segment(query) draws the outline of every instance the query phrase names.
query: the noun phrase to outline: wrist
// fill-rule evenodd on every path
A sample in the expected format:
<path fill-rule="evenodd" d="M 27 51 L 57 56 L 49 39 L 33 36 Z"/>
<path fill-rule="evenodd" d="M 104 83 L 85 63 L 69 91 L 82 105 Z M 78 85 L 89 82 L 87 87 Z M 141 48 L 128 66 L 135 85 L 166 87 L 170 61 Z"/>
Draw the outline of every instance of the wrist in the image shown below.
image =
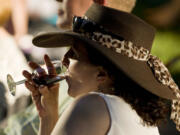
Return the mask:
<path fill-rule="evenodd" d="M 57 114 L 53 116 L 52 115 L 50 116 L 51 115 L 48 116 L 40 117 L 40 122 L 50 123 L 51 124 L 56 123 L 58 119 L 58 115 Z"/>
<path fill-rule="evenodd" d="M 58 114 L 58 110 L 53 110 L 53 112 L 46 112 L 44 115 L 40 116 L 40 120 L 45 120 L 49 121 L 58 119 L 59 115 Z"/>
<path fill-rule="evenodd" d="M 40 116 L 40 124 L 39 131 L 39 135 L 50 135 L 56 124 L 58 120 L 58 114 L 57 116 L 52 116 L 54 117 L 51 116 L 43 117 L 41 118 Z"/>

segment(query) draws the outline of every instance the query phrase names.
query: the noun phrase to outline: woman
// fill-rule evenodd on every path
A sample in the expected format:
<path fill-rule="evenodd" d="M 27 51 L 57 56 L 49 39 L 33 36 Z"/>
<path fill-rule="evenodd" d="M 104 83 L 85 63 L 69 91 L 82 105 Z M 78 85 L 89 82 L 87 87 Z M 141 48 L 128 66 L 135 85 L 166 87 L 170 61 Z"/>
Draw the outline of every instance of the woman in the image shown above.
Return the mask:
<path fill-rule="evenodd" d="M 40 127 L 39 134 L 65 135 L 122 135 L 159 135 L 157 125 L 164 120 L 168 110 L 168 99 L 173 100 L 173 104 L 172 117 L 177 125 L 179 125 L 178 121 L 179 117 L 178 112 L 178 108 L 179 90 L 170 75 L 168 71 L 159 59 L 149 53 L 152 46 L 152 42 L 154 37 L 154 29 L 150 26 L 135 16 L 131 14 L 119 11 L 96 4 L 93 4 L 86 14 L 84 18 L 78 17 L 74 17 L 73 26 L 73 31 L 68 31 L 61 33 L 51 33 L 40 35 L 34 38 L 33 42 L 36 46 L 43 47 L 59 47 L 71 45 L 71 49 L 64 55 L 63 63 L 68 69 L 65 78 L 69 86 L 68 93 L 70 96 L 75 97 L 75 101 L 63 114 L 58 121 L 58 112 L 57 108 L 58 104 L 58 92 L 59 84 L 55 84 L 46 86 L 42 85 L 37 85 L 32 79 L 32 74 L 26 71 L 22 73 L 28 80 L 25 86 L 30 90 L 40 116 Z M 39 78 L 44 77 L 54 77 L 57 75 L 48 56 L 46 54 L 44 58 L 48 69 L 48 73 L 37 64 L 30 61 L 31 68 L 37 71 Z"/>

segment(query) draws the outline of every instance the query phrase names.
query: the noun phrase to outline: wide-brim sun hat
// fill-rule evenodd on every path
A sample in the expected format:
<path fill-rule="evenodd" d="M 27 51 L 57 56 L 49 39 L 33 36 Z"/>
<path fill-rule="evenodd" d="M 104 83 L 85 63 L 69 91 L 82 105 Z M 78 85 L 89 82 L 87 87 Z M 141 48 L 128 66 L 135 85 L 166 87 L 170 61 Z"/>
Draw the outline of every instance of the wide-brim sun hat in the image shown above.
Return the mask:
<path fill-rule="evenodd" d="M 175 99 L 177 98 L 173 91 L 167 86 L 159 82 L 152 71 L 152 68 L 148 65 L 147 61 L 135 60 L 132 58 L 130 58 L 125 55 L 103 45 L 102 45 L 97 41 L 91 39 L 87 36 L 86 30 L 92 32 L 96 31 L 96 29 L 100 29 L 100 33 L 104 30 L 106 35 L 111 35 L 116 38 L 113 39 L 119 39 L 120 42 L 125 41 L 130 41 L 133 45 L 138 47 L 142 47 L 146 49 L 150 52 L 152 45 L 155 33 L 155 29 L 151 26 L 134 15 L 124 12 L 116 10 L 96 4 L 93 4 L 86 13 L 84 18 L 76 17 L 73 22 L 77 24 L 72 27 L 75 29 L 71 30 L 62 32 L 54 32 L 41 34 L 36 36 L 33 40 L 33 44 L 39 47 L 43 47 L 48 48 L 69 46 L 73 45 L 74 39 L 77 39 L 83 41 L 88 45 L 93 47 L 99 51 L 106 57 L 110 60 L 117 66 L 127 75 L 133 80 L 150 92 L 154 94 L 163 98 L 171 99 Z M 93 24 L 87 24 L 89 19 Z M 87 22 L 83 25 L 83 20 L 87 20 Z M 98 25 L 103 29 L 97 28 Z M 78 26 L 80 28 L 74 28 Z"/>
<path fill-rule="evenodd" d="M 152 46 L 155 34 L 155 29 L 150 25 L 145 22 L 136 16 L 132 14 L 99 5 L 94 3 L 87 11 L 84 17 L 77 17 L 75 16 L 73 21 L 72 30 L 61 32 L 55 32 L 40 34 L 36 36 L 33 40 L 33 44 L 39 47 L 49 48 L 71 46 L 77 40 L 81 40 L 87 45 L 92 47 L 95 49 L 119 68 L 119 70 L 123 72 L 130 78 L 142 87 L 148 91 L 160 97 L 172 100 L 172 107 L 171 118 L 176 124 L 178 130 L 180 131 L 180 92 L 178 87 L 172 78 L 168 70 L 165 66 L 160 59 L 150 53 Z"/>

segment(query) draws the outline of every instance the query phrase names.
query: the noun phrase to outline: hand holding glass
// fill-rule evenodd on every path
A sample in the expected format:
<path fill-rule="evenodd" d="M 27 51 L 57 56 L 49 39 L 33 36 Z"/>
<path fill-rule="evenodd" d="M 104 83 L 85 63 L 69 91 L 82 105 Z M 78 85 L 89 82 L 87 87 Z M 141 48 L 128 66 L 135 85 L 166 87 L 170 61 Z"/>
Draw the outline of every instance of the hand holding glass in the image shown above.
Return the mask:
<path fill-rule="evenodd" d="M 36 73 L 34 72 L 33 71 L 34 76 L 33 81 L 39 85 L 43 84 L 44 85 L 50 85 L 50 84 L 58 82 L 65 79 L 65 78 L 66 77 L 62 76 L 59 75 L 53 78 L 42 78 L 40 79 L 35 77 Z M 7 76 L 7 82 L 9 89 L 10 92 L 14 97 L 16 93 L 16 86 L 22 84 L 24 84 L 26 80 L 26 79 L 15 82 L 13 78 L 9 73 Z M 52 63 L 54 66 L 56 70 L 56 73 L 59 74 L 65 72 L 66 68 L 62 65 L 61 61 L 52 61 Z M 43 68 L 46 65 L 42 65 Z"/>

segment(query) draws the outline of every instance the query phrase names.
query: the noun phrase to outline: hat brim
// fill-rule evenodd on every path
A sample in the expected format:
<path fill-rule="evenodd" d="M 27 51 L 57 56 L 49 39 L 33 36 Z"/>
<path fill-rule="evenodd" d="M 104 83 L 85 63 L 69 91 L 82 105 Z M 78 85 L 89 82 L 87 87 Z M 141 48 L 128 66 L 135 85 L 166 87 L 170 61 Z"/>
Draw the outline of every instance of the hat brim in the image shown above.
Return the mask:
<path fill-rule="evenodd" d="M 152 72 L 151 68 L 148 66 L 147 62 L 140 61 L 129 58 L 128 57 L 121 54 L 117 53 L 112 50 L 105 47 L 96 42 L 85 37 L 78 33 L 76 33 L 72 31 L 67 31 L 65 32 L 56 32 L 43 34 L 36 36 L 33 40 L 33 44 L 39 47 L 49 48 L 60 47 L 70 46 L 73 45 L 74 39 L 78 40 L 77 39 L 82 41 L 96 49 L 115 64 L 122 71 L 133 80 L 138 84 L 150 92 L 160 97 L 168 99 L 177 99 L 173 92 L 169 87 L 164 85 L 157 81 L 157 80 Z"/>

